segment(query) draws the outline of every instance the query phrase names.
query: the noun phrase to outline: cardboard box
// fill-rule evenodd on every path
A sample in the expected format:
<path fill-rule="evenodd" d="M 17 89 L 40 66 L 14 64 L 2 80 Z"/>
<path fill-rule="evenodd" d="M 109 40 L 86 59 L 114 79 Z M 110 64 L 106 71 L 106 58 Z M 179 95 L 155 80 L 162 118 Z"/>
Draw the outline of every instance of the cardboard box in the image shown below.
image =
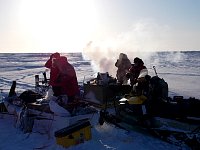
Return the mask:
<path fill-rule="evenodd" d="M 97 104 L 104 105 L 106 103 L 110 103 L 115 101 L 117 96 L 122 96 L 129 93 L 131 89 L 131 86 L 127 85 L 98 85 L 88 84 L 84 84 L 83 89 L 84 87 L 84 100 Z"/>

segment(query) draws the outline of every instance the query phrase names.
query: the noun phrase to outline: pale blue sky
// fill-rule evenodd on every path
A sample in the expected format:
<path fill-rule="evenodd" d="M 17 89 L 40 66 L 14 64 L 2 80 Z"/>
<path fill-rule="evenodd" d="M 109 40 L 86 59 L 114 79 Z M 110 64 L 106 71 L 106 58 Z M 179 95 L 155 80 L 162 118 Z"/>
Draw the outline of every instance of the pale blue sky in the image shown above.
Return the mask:
<path fill-rule="evenodd" d="M 91 40 L 93 45 L 106 48 L 119 49 L 152 51 L 173 50 L 200 50 L 200 0 L 0 0 L 0 52 L 51 52 L 55 51 L 70 52 L 81 51 Z"/>

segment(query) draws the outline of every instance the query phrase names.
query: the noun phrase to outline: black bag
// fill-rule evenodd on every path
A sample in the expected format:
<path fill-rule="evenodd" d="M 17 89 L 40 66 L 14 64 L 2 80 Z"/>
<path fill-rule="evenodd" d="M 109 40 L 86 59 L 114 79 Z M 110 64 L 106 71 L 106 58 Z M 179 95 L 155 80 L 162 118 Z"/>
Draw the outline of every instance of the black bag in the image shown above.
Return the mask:
<path fill-rule="evenodd" d="M 152 95 L 154 99 L 161 99 L 159 98 L 167 100 L 168 96 L 168 86 L 167 82 L 163 81 L 165 80 L 158 77 L 159 76 L 155 76 L 150 79 L 150 83 L 152 88 Z"/>
<path fill-rule="evenodd" d="M 25 91 L 21 94 L 20 94 L 19 98 L 23 101 L 21 102 L 27 104 L 28 103 L 32 103 L 36 102 L 36 99 L 41 99 L 42 97 L 42 95 L 30 90 L 26 90 L 28 91 Z"/>

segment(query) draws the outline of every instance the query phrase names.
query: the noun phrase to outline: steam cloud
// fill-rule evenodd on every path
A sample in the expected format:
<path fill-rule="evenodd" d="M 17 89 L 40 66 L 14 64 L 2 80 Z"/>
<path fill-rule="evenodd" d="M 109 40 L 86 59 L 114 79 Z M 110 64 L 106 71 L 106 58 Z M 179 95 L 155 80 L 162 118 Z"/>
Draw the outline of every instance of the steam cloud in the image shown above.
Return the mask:
<path fill-rule="evenodd" d="M 170 42 L 167 40 L 171 38 L 171 34 L 170 29 L 167 25 L 159 25 L 155 23 L 151 20 L 144 20 L 137 23 L 135 24 L 128 29 L 128 31 L 119 34 L 118 36 L 114 37 L 108 37 L 103 40 L 105 41 L 90 41 L 86 46 L 83 51 L 83 55 L 89 59 L 92 60 L 93 67 L 95 71 L 100 72 L 107 72 L 111 75 L 115 77 L 117 68 L 115 67 L 115 63 L 118 58 L 120 53 L 126 53 L 131 62 L 133 62 L 134 57 L 138 57 L 142 58 L 147 67 L 151 67 L 153 66 L 148 66 L 146 65 L 151 63 L 149 58 L 154 53 L 152 52 L 159 51 L 168 51 L 167 46 L 168 47 Z M 178 58 L 181 56 L 177 53 L 175 54 L 177 54 L 174 58 Z M 155 60 L 155 63 L 159 63 L 159 60 Z M 173 43 L 172 46 L 173 48 Z"/>

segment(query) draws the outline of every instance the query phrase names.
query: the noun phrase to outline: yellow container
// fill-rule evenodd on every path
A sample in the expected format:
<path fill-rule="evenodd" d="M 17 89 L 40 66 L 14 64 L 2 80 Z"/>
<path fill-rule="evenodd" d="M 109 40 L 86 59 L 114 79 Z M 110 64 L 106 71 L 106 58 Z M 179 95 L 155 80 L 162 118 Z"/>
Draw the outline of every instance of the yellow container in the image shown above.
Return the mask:
<path fill-rule="evenodd" d="M 58 145 L 62 145 L 63 147 L 67 147 L 78 144 L 82 143 L 91 139 L 91 125 L 89 121 L 88 120 L 84 120 L 76 123 L 65 128 L 59 130 L 55 132 L 56 142 Z"/>

